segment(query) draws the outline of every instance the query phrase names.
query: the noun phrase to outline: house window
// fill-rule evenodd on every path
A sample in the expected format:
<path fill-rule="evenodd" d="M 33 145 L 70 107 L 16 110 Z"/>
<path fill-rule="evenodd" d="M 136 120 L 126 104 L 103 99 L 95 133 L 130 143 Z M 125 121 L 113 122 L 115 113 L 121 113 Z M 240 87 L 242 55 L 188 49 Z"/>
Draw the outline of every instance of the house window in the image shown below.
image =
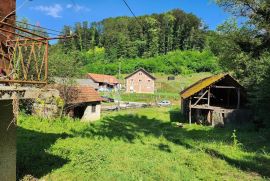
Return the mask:
<path fill-rule="evenodd" d="M 92 113 L 95 113 L 96 111 L 96 105 L 94 103 L 92 106 Z"/>

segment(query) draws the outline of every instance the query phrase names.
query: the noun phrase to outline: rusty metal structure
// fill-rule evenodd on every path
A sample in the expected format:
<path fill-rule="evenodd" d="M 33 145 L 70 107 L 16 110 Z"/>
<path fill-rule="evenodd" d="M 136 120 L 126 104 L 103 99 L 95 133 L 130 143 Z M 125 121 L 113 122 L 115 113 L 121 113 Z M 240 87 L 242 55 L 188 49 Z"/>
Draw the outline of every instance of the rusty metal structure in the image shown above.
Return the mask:
<path fill-rule="evenodd" d="M 46 84 L 48 79 L 48 57 L 49 39 L 43 36 L 26 29 L 16 26 L 16 0 L 1 0 L 0 13 L 0 43 L 0 83 L 5 83 L 10 84 L 14 83 L 29 84 Z"/>
<path fill-rule="evenodd" d="M 55 38 L 50 38 L 46 36 L 40 31 L 36 31 L 18 26 L 16 19 L 16 0 L 1 0 L 0 5 L 0 84 L 10 85 L 15 84 L 46 84 L 48 80 L 48 58 L 49 40 L 56 39 L 60 39 L 67 38 L 69 37 L 58 36 Z"/>

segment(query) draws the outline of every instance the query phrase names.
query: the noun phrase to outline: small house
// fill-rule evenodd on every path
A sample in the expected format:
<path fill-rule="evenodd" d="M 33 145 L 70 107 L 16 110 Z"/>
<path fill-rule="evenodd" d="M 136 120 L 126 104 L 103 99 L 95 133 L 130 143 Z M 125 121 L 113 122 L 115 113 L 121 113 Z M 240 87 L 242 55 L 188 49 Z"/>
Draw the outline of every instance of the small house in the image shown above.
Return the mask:
<path fill-rule="evenodd" d="M 101 103 L 102 99 L 99 95 L 97 91 L 93 88 L 89 86 L 77 86 L 70 88 L 77 94 L 68 102 L 67 103 L 68 111 L 68 115 L 74 118 L 78 118 L 84 121 L 88 122 L 95 121 L 100 119 L 101 109 Z"/>
<path fill-rule="evenodd" d="M 196 122 L 204 123 L 209 124 L 215 126 L 219 125 L 223 125 L 230 122 L 240 122 L 245 121 L 249 119 L 250 115 L 249 111 L 245 109 L 246 99 L 246 93 L 244 89 L 233 77 L 228 74 L 219 74 L 212 76 L 208 77 L 201 80 L 192 85 L 181 92 L 181 109 L 182 113 L 189 121 L 189 123 Z"/>
<path fill-rule="evenodd" d="M 97 83 L 99 88 L 97 89 L 100 91 L 107 91 L 116 90 L 120 88 L 120 84 L 119 82 L 114 76 L 101 74 L 88 73 L 86 77 L 89 79 L 93 80 L 95 84 L 96 83 Z"/>
<path fill-rule="evenodd" d="M 129 93 L 152 93 L 152 95 L 155 91 L 155 82 L 156 78 L 150 74 L 150 73 L 145 70 L 141 68 L 140 68 L 126 77 L 125 76 L 126 88 L 126 92 Z"/>

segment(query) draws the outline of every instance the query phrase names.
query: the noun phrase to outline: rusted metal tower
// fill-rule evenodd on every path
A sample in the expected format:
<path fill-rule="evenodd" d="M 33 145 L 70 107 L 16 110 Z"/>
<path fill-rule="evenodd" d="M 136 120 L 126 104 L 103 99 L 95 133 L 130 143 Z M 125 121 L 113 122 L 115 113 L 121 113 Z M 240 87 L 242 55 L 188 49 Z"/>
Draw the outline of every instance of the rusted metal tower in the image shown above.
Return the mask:
<path fill-rule="evenodd" d="M 16 22 L 16 0 L 1 0 L 0 5 L 0 83 L 11 84 L 15 83 L 24 84 L 46 84 L 48 79 L 48 58 L 49 38 L 35 31 L 18 26 Z"/>
<path fill-rule="evenodd" d="M 16 13 L 15 8 L 16 10 L 16 0 L 1 0 L 0 11 L 0 21 L 4 23 L 2 24 L 0 24 L 0 28 L 4 30 L 6 30 L 6 32 L 2 32 L 1 30 L 0 37 L 0 46 L 3 52 L 0 55 L 1 56 L 0 61 L 0 74 L 4 75 L 9 73 L 11 71 L 7 69 L 5 69 L 5 67 L 9 67 L 10 60 L 10 56 L 6 56 L 10 53 L 9 52 L 8 48 L 5 43 L 9 40 L 7 39 L 13 39 L 15 31 L 16 30 L 12 27 L 5 24 L 6 23 L 10 25 L 15 26 Z"/>

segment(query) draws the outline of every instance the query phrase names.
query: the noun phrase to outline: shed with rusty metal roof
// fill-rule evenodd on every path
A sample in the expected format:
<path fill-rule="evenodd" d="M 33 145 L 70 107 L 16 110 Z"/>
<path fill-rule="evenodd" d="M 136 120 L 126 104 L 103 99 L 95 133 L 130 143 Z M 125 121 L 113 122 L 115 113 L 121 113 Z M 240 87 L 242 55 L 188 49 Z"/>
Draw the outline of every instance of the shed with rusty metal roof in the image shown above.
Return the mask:
<path fill-rule="evenodd" d="M 204 123 L 214 125 L 223 125 L 227 122 L 231 122 L 235 119 L 242 120 L 242 117 L 245 117 L 243 111 L 247 100 L 246 97 L 246 93 L 244 87 L 235 79 L 230 75 L 226 73 L 211 76 L 198 81 L 185 89 L 180 93 L 181 97 L 181 110 L 183 114 L 189 119 L 189 123 L 196 122 Z"/>

